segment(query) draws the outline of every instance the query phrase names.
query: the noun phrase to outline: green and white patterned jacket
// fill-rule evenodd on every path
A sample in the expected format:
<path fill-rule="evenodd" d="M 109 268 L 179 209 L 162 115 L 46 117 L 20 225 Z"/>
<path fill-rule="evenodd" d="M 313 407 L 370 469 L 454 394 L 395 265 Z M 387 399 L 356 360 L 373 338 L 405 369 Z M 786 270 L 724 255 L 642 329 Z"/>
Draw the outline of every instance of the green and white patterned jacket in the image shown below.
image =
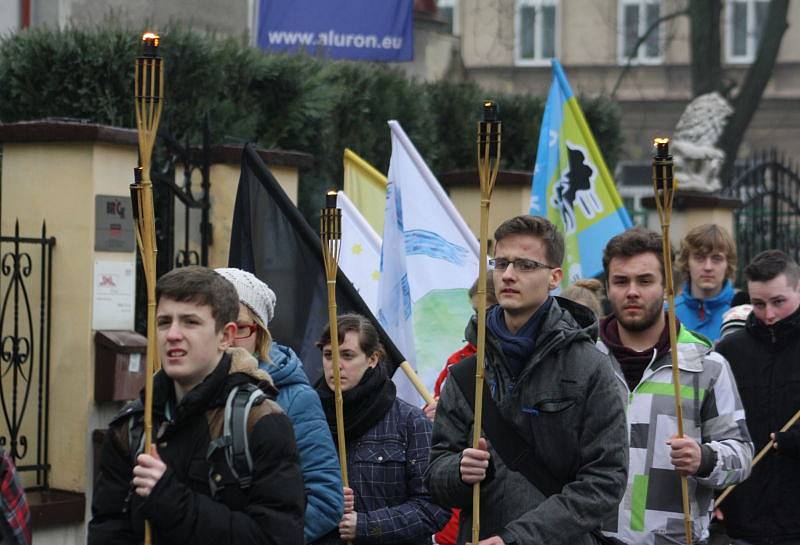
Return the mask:
<path fill-rule="evenodd" d="M 629 390 L 619 364 L 602 341 L 598 340 L 598 349 L 610 356 L 626 407 L 630 443 L 628 480 L 625 495 L 619 509 L 616 526 L 604 525 L 604 532 L 628 544 L 655 545 L 685 543 L 680 478 L 670 460 L 670 448 L 665 442 L 677 432 L 670 352 L 655 355 L 633 392 Z M 681 326 L 677 339 L 680 376 L 684 434 L 711 448 L 716 455 L 716 463 L 707 477 L 689 477 L 688 482 L 693 528 L 693 543 L 707 539 L 714 491 L 742 481 L 750 474 L 753 447 L 745 421 L 745 414 L 729 364 L 723 356 L 713 350 L 709 341 Z"/>

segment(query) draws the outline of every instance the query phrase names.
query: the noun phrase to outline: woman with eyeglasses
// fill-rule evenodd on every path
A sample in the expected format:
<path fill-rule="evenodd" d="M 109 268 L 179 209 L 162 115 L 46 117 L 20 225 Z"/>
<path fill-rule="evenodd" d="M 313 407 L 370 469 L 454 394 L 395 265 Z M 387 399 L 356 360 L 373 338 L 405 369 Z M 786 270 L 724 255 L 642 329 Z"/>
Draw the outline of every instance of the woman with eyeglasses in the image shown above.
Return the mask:
<path fill-rule="evenodd" d="M 432 533 L 441 529 L 449 518 L 451 512 L 434 504 L 422 480 L 428 464 L 432 426 L 420 409 L 397 398 L 395 387 L 383 365 L 384 352 L 375 328 L 369 320 L 358 314 L 346 314 L 338 317 L 339 363 L 344 406 L 344 432 L 346 444 L 349 487 L 345 489 L 345 513 L 337 530 L 325 537 L 325 545 L 350 541 L 357 543 L 383 543 L 399 545 L 430 545 Z M 326 327 L 317 345 L 322 349 L 324 374 L 315 386 L 323 405 L 331 435 L 337 438 L 334 395 L 333 358 L 330 328 Z"/>
<path fill-rule="evenodd" d="M 310 385 L 300 360 L 291 348 L 273 342 L 266 324 L 273 318 L 276 299 L 274 292 L 263 282 L 249 272 L 233 268 L 223 268 L 215 270 L 235 286 L 239 295 L 240 303 L 234 346 L 246 349 L 258 359 L 260 368 L 269 373 L 279 391 L 277 401 L 292 422 L 299 455 L 306 496 L 304 535 L 306 544 L 314 542 L 337 527 L 342 517 L 344 504 L 341 475 L 336 452 L 319 398 Z"/>

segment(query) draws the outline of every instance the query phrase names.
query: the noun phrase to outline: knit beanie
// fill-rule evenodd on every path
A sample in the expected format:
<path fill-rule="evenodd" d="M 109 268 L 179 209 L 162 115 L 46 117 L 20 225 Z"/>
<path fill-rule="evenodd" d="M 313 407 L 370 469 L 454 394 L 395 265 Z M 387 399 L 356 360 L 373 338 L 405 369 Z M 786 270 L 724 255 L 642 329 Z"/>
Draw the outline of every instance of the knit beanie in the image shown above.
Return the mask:
<path fill-rule="evenodd" d="M 751 312 L 753 307 L 749 304 L 745 304 L 732 307 L 723 314 L 723 319 L 721 327 L 721 332 L 720 339 L 733 332 L 744 327 L 748 316 Z"/>
<path fill-rule="evenodd" d="M 238 293 L 240 301 L 250 309 L 265 328 L 274 315 L 274 310 L 276 302 L 276 295 L 267 285 L 250 272 L 235 268 L 219 268 L 214 270 L 233 284 Z"/>

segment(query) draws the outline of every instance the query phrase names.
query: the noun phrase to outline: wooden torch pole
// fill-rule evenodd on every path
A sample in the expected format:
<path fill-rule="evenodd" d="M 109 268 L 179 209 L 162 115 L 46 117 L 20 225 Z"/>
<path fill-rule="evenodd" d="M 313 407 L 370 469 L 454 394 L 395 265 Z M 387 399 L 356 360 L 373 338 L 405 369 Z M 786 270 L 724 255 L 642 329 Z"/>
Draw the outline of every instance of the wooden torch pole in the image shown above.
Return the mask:
<path fill-rule="evenodd" d="M 135 90 L 134 94 L 140 161 L 139 167 L 135 171 L 135 183 L 130 187 L 135 217 L 136 238 L 141 257 L 147 289 L 147 339 L 144 414 L 144 435 L 145 439 L 144 452 L 149 454 L 152 444 L 152 436 L 153 374 L 160 368 L 157 352 L 155 320 L 156 310 L 155 290 L 156 280 L 156 244 L 152 184 L 150 180 L 150 170 L 152 153 L 157 134 L 160 117 L 163 107 L 164 85 L 164 69 L 162 58 L 158 55 L 159 35 L 147 32 L 142 37 L 144 50 L 143 55 L 137 58 L 135 64 Z M 145 521 L 145 545 L 151 544 L 151 531 L 149 521 Z"/>
<path fill-rule="evenodd" d="M 480 248 L 479 271 L 477 291 L 478 299 L 478 327 L 474 422 L 472 448 L 478 448 L 482 424 L 483 392 L 485 352 L 486 305 L 486 268 L 488 249 L 488 233 L 489 213 L 491 197 L 499 169 L 501 142 L 501 124 L 497 117 L 497 105 L 491 101 L 484 101 L 484 111 L 483 120 L 478 122 L 477 155 L 481 195 L 480 208 Z M 476 545 L 479 541 L 480 527 L 480 482 L 473 484 L 472 543 Z"/>
<path fill-rule="evenodd" d="M 342 230 L 341 211 L 336 205 L 337 191 L 328 191 L 326 195 L 326 206 L 321 210 L 320 219 L 320 232 L 327 283 L 328 309 L 335 400 L 335 411 L 337 430 L 337 437 L 340 468 L 344 487 L 349 487 L 344 427 L 343 406 L 343 397 L 341 385 L 336 294 L 336 279 L 340 254 Z"/>
<path fill-rule="evenodd" d="M 666 292 L 668 304 L 668 323 L 676 415 L 679 438 L 684 436 L 681 397 L 681 389 L 677 347 L 677 333 L 674 294 L 674 284 L 672 266 L 672 255 L 669 230 L 674 197 L 677 186 L 677 182 L 674 178 L 672 157 L 669 153 L 669 138 L 657 138 L 654 142 L 656 149 L 656 154 L 653 159 L 653 188 L 662 231 L 662 242 Z M 681 475 L 681 489 L 686 540 L 687 545 L 692 545 L 692 528 L 691 509 L 689 501 L 687 476 Z"/>

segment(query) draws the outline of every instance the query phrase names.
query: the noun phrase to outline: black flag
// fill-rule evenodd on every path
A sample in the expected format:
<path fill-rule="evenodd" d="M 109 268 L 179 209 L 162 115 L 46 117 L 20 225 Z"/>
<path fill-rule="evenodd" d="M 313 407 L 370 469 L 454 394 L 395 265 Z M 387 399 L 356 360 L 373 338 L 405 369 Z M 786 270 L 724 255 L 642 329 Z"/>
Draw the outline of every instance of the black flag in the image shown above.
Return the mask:
<path fill-rule="evenodd" d="M 234 213 L 230 245 L 229 266 L 249 271 L 268 284 L 277 296 L 275 316 L 268 326 L 273 339 L 292 348 L 298 355 L 312 384 L 322 375 L 321 352 L 315 345 L 328 321 L 326 278 L 320 238 L 285 193 L 252 146 L 248 144 L 244 147 Z M 392 374 L 404 359 L 344 274 L 339 270 L 336 287 L 337 310 L 339 314 L 355 312 L 366 316 L 376 327 L 387 353 L 387 371 Z"/>

